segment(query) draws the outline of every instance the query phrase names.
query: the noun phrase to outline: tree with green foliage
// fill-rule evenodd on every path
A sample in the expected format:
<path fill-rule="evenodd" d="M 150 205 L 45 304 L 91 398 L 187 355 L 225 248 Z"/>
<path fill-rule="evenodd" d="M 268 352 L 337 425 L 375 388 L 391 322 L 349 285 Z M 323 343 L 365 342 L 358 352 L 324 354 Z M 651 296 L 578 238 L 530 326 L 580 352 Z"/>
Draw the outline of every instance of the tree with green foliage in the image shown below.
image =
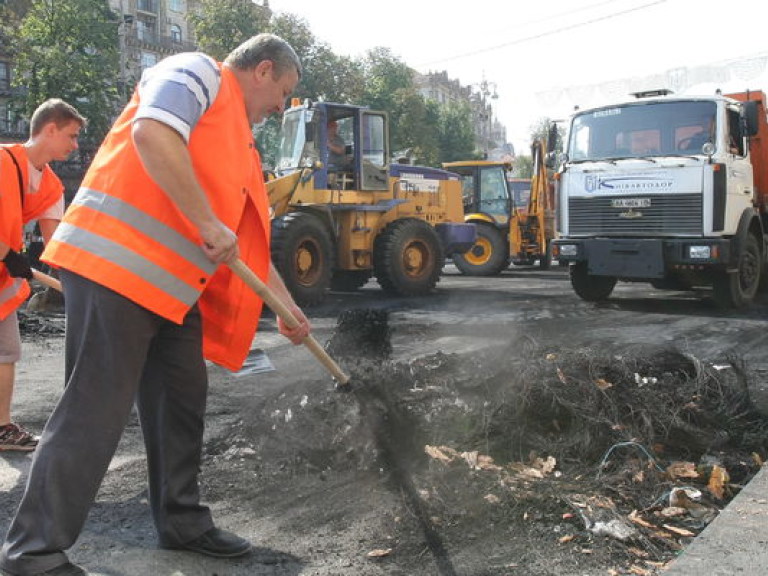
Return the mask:
<path fill-rule="evenodd" d="M 439 157 L 437 124 L 436 120 L 439 116 L 435 109 L 436 103 L 425 101 L 423 97 L 414 90 L 402 89 L 395 96 L 395 108 L 399 113 L 390 121 L 398 138 L 392 149 L 393 153 L 400 151 L 406 151 L 409 157 L 418 164 L 425 165 L 436 165 Z"/>
<path fill-rule="evenodd" d="M 418 163 L 436 166 L 445 159 L 469 159 L 475 146 L 469 108 L 465 107 L 459 112 L 424 99 L 415 88 L 412 70 L 387 48 L 379 47 L 370 50 L 360 59 L 336 55 L 327 43 L 318 41 L 305 20 L 291 13 L 276 13 L 268 20 L 268 11 L 257 5 L 245 6 L 242 0 L 201 0 L 201 10 L 190 18 L 202 50 L 221 60 L 234 47 L 252 35 L 265 31 L 280 35 L 293 46 L 303 64 L 303 75 L 294 97 L 366 106 L 387 112 L 390 120 L 390 145 L 392 151 L 407 151 Z M 267 166 L 271 163 L 278 145 L 280 119 L 272 116 L 256 133 L 257 144 Z"/>
<path fill-rule="evenodd" d="M 438 123 L 438 127 L 440 155 L 439 163 L 463 160 L 476 159 L 474 131 L 472 123 L 472 117 L 469 102 L 450 103 L 441 108 Z"/>
<path fill-rule="evenodd" d="M 549 147 L 548 141 L 551 136 L 552 119 L 543 117 L 530 127 L 531 133 L 530 141 L 532 145 L 537 140 L 541 140 Z M 515 177 L 528 178 L 532 177 L 533 169 L 533 160 L 529 149 L 525 155 L 518 155 L 515 160 L 514 169 Z M 564 127 L 561 125 L 557 125 L 556 140 L 551 146 L 555 153 L 562 151 L 562 145 L 564 133 Z"/>
<path fill-rule="evenodd" d="M 12 102 L 27 119 L 41 102 L 52 97 L 59 97 L 73 104 L 89 121 L 88 129 L 81 139 L 83 149 L 95 149 L 111 125 L 118 96 L 115 79 L 118 75 L 118 17 L 110 10 L 106 0 L 33 0 L 17 29 L 11 31 L 15 49 L 14 87 L 22 88 Z"/>
<path fill-rule="evenodd" d="M 517 154 L 514 161 L 513 172 L 514 177 L 519 178 L 531 178 L 533 173 L 533 160 L 530 154 L 523 155 Z"/>
<path fill-rule="evenodd" d="M 13 40 L 15 36 L 14 31 L 18 29 L 19 25 L 29 8 L 29 0 L 0 0 L 0 52 L 4 55 L 12 55 L 16 52 L 17 48 L 14 44 Z"/>
<path fill-rule="evenodd" d="M 363 72 L 359 63 L 350 58 L 336 55 L 327 43 L 318 41 L 312 33 L 306 21 L 292 14 L 279 14 L 274 16 L 270 24 L 270 31 L 283 38 L 292 45 L 302 63 L 303 75 L 295 96 L 304 99 L 321 100 L 344 103 L 358 103 L 362 92 L 361 88 L 364 83 Z"/>
<path fill-rule="evenodd" d="M 200 0 L 199 10 L 190 13 L 188 18 L 195 31 L 198 45 L 201 51 L 220 61 L 227 57 L 230 51 L 254 35 L 268 30 L 269 22 L 269 13 L 267 9 L 252 2 L 241 0 Z"/>
<path fill-rule="evenodd" d="M 405 126 L 399 120 L 405 111 L 401 108 L 409 100 L 408 93 L 414 91 L 413 79 L 411 69 L 401 60 L 393 55 L 390 49 L 382 47 L 377 47 L 367 52 L 361 63 L 364 77 L 364 89 L 360 103 L 368 106 L 373 109 L 385 111 L 389 114 L 390 122 L 390 145 L 392 150 L 398 150 L 407 147 L 407 138 L 401 132 Z"/>

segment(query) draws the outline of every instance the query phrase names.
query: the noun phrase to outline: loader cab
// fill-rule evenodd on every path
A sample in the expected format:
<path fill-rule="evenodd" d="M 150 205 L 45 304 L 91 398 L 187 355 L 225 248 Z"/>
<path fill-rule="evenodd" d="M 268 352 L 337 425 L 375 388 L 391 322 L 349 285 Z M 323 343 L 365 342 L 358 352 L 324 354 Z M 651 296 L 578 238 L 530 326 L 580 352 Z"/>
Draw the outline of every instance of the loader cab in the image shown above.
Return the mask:
<path fill-rule="evenodd" d="M 278 174 L 283 175 L 304 168 L 312 168 L 316 189 L 375 191 L 388 189 L 388 161 L 389 155 L 387 114 L 383 112 L 373 111 L 363 107 L 321 102 L 289 108 L 284 115 L 279 159 L 277 164 Z"/>
<path fill-rule="evenodd" d="M 512 200 L 507 181 L 508 164 L 490 161 L 474 161 L 472 162 L 454 162 L 442 164 L 444 168 L 459 175 L 462 182 L 462 194 L 465 215 L 481 214 L 499 224 L 508 224 L 512 208 Z"/>

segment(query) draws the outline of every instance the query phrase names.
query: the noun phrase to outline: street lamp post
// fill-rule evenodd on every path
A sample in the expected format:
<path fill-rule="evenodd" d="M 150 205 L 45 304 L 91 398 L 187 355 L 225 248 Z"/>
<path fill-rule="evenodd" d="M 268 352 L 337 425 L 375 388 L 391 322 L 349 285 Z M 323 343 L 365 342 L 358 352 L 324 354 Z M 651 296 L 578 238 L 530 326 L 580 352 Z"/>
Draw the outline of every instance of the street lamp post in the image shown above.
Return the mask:
<path fill-rule="evenodd" d="M 497 86 L 495 82 L 489 82 L 484 78 L 479 84 L 474 85 L 478 90 L 480 108 L 478 117 L 481 122 L 480 127 L 480 135 L 485 158 L 487 158 L 492 147 L 493 133 L 493 114 L 492 103 L 488 101 L 498 99 Z"/>

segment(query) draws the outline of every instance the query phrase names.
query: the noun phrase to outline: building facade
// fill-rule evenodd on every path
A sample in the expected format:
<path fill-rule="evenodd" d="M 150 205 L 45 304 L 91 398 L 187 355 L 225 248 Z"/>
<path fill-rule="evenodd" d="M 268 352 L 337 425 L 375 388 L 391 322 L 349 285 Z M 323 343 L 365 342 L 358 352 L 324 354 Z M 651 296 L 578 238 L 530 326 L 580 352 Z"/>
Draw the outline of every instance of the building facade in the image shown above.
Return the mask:
<path fill-rule="evenodd" d="M 484 80 L 476 85 L 461 85 L 459 81 L 449 78 L 446 71 L 425 74 L 415 73 L 414 78 L 415 83 L 422 97 L 435 101 L 442 105 L 447 105 L 453 103 L 467 103 L 471 112 L 478 152 L 490 159 L 497 159 L 501 156 L 507 157 L 515 155 L 511 143 L 506 142 L 506 128 L 494 115 L 493 102 L 497 97 L 495 84 Z"/>
<path fill-rule="evenodd" d="M 197 0 L 109 0 L 109 5 L 119 18 L 118 37 L 120 52 L 120 68 L 118 81 L 121 94 L 126 100 L 144 69 L 152 66 L 165 57 L 175 53 L 195 50 L 197 46 L 193 28 L 188 24 L 187 14 L 197 9 Z"/>
<path fill-rule="evenodd" d="M 193 28 L 188 24 L 188 14 L 197 9 L 198 0 L 108 0 L 108 4 L 119 20 L 116 39 L 120 52 L 120 67 L 117 80 L 123 103 L 127 100 L 143 70 L 153 65 L 168 55 L 184 51 L 195 50 L 197 46 Z M 13 60 L 5 38 L 0 38 L 0 141 L 5 142 L 25 141 L 28 135 L 28 124 L 26 120 L 14 118 L 9 105 L 12 89 Z"/>

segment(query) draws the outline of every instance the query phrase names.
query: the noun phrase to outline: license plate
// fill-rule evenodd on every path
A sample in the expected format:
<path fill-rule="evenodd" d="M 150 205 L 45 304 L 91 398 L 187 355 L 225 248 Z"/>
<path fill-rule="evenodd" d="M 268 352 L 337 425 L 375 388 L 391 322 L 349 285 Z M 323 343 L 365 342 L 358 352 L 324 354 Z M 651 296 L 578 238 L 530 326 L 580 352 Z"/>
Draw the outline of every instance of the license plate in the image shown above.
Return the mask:
<path fill-rule="evenodd" d="M 611 206 L 615 208 L 642 208 L 651 206 L 651 198 L 624 198 L 622 199 L 612 199 Z"/>

